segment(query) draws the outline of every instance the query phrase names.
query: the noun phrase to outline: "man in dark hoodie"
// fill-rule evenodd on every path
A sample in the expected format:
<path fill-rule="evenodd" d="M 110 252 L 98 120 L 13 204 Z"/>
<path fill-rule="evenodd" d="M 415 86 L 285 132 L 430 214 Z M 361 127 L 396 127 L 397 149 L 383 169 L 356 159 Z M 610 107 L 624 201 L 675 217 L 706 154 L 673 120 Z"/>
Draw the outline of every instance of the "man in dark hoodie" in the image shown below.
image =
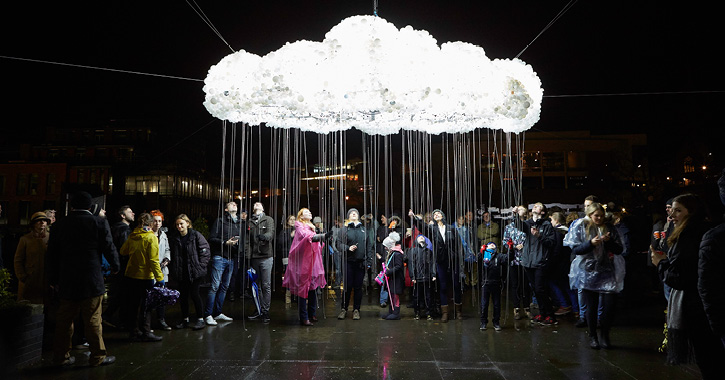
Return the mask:
<path fill-rule="evenodd" d="M 348 309 L 351 294 L 354 290 L 355 296 L 353 306 L 353 320 L 359 320 L 363 293 L 362 289 L 363 279 L 366 272 L 372 265 L 373 249 L 374 243 L 369 241 L 365 226 L 361 223 L 358 210 L 352 207 L 347 214 L 347 224 L 340 231 L 336 241 L 338 251 L 342 253 L 343 257 L 343 267 L 347 269 L 344 275 L 344 291 L 341 303 L 341 310 L 338 316 L 339 320 L 345 319 Z"/>
<path fill-rule="evenodd" d="M 547 275 L 547 266 L 550 253 L 556 246 L 555 232 L 551 224 L 544 216 L 545 212 L 543 203 L 536 203 L 532 208 L 532 218 L 526 221 L 524 231 L 526 237 L 522 248 L 521 263 L 525 270 L 526 275 L 529 282 L 533 287 L 539 307 L 540 314 L 534 317 L 531 321 L 545 326 L 557 324 L 549 294 L 549 289 Z"/>

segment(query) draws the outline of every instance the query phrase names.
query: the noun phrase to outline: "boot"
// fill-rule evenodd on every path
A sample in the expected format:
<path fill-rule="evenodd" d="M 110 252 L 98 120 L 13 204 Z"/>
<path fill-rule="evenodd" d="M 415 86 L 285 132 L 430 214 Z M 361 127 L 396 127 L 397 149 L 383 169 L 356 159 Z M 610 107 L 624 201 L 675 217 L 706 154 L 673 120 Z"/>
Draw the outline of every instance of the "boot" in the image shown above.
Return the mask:
<path fill-rule="evenodd" d="M 393 311 L 386 317 L 386 320 L 399 320 L 400 318 L 400 306 L 396 307 L 393 307 Z"/>
<path fill-rule="evenodd" d="M 522 313 L 520 308 L 514 308 L 514 318 L 515 320 L 519 320 L 522 319 Z"/>
<path fill-rule="evenodd" d="M 441 305 L 441 309 L 442 313 L 441 320 L 442 323 L 447 323 L 448 321 L 448 305 Z"/>
<path fill-rule="evenodd" d="M 598 349 L 601 347 L 597 338 L 596 331 L 594 334 L 590 335 L 590 348 L 594 349 Z"/>
<path fill-rule="evenodd" d="M 611 348 L 611 344 L 609 336 L 609 329 L 602 329 L 600 333 L 601 338 L 600 343 L 601 348 L 605 349 L 609 349 Z"/>
<path fill-rule="evenodd" d="M 462 304 L 454 304 L 454 308 L 455 318 L 458 320 L 463 320 L 462 308 Z"/>

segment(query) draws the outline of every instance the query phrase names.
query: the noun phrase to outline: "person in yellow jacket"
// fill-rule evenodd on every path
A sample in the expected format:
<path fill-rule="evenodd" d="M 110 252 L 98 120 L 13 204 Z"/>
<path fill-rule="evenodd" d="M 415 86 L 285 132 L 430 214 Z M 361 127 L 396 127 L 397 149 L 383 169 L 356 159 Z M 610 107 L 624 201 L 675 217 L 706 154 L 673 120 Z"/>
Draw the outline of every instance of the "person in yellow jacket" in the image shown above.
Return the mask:
<path fill-rule="evenodd" d="M 162 337 L 154 335 L 151 331 L 151 310 L 146 310 L 146 299 L 148 290 L 154 286 L 154 281 L 161 286 L 164 282 L 164 275 L 160 267 L 159 258 L 159 247 L 158 240 L 152 230 L 153 217 L 147 213 L 143 213 L 138 219 L 138 224 L 121 248 L 120 254 L 129 257 L 125 273 L 125 284 L 128 302 L 126 310 L 125 320 L 129 329 L 129 339 L 136 341 L 152 342 L 162 340 Z"/>

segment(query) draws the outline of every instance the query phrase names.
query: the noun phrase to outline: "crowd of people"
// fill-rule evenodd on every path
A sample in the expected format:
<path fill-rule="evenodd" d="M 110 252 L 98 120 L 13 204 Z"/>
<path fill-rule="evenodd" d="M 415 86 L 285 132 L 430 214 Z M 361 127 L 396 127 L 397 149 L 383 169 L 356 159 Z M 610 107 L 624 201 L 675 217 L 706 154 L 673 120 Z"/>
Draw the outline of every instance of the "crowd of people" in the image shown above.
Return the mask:
<path fill-rule="evenodd" d="M 338 319 L 360 320 L 363 295 L 377 283 L 383 320 L 399 320 L 405 298 L 413 309 L 415 319 L 461 320 L 466 313 L 480 317 L 480 330 L 502 331 L 502 299 L 508 298 L 514 319 L 529 319 L 532 325 L 548 327 L 558 324 L 560 316 L 572 314 L 577 327 L 587 327 L 591 349 L 609 349 L 618 293 L 623 292 L 627 266 L 624 258 L 632 252 L 629 229 L 615 205 L 602 203 L 595 195 L 585 198 L 583 213 L 547 208 L 543 203 L 512 207 L 510 217 L 495 217 L 487 210 L 462 212 L 451 223 L 440 208 L 426 213 L 374 217 L 351 208 L 327 230 L 307 207 L 285 218 L 279 229 L 260 201 L 254 204 L 250 215 L 235 202 L 226 203 L 222 215 L 212 223 L 208 238 L 193 228 L 189 216 L 178 214 L 167 231 L 163 212 L 154 210 L 137 217 L 129 205 L 117 210 L 119 221 L 110 227 L 101 208 L 92 204 L 90 195 L 81 191 L 71 198 L 69 215 L 56 221 L 51 211 L 33 213 L 28 234 L 19 239 L 14 264 L 19 284 L 18 298 L 40 304 L 57 298 L 55 313 L 54 359 L 57 365 L 74 364 L 70 351 L 80 337 L 90 350 L 90 366 L 110 364 L 116 359 L 106 353 L 101 326 L 125 330 L 132 341 L 153 342 L 163 340 L 151 330 L 153 309 L 146 305 L 148 292 L 156 286 L 177 289 L 182 319 L 176 323 L 166 323 L 166 306 L 155 306 L 158 330 L 189 328 L 195 330 L 234 320 L 224 313 L 225 298 L 244 297 L 254 287 L 256 311 L 246 318 L 269 324 L 275 259 L 279 260 L 286 303 L 297 302 L 300 326 L 315 326 L 323 288 L 334 288 L 340 294 Z M 707 379 L 717 374 L 716 360 L 725 354 L 725 291 L 718 276 L 723 266 L 724 225 L 715 227 L 699 197 L 686 193 L 666 202 L 667 219 L 654 225 L 650 250 L 652 264 L 657 267 L 668 302 L 668 360 L 675 364 L 694 359 Z M 481 297 L 476 310 L 464 310 L 463 293 L 472 289 Z M 718 182 L 725 205 L 725 176 Z M 189 300 L 194 304 L 194 316 L 190 315 Z"/>

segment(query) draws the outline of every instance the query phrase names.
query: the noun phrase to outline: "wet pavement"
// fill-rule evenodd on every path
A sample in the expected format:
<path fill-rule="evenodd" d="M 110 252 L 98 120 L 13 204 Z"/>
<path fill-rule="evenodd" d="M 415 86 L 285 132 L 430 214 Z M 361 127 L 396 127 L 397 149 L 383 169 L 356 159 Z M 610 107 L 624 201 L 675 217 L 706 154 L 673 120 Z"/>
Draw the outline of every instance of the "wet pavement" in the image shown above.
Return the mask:
<path fill-rule="evenodd" d="M 243 311 L 252 312 L 254 305 L 248 300 L 226 301 L 224 313 L 236 320 L 194 331 L 190 330 L 155 331 L 164 341 L 154 343 L 128 342 L 125 333 L 106 329 L 104 335 L 109 354 L 117 356 L 116 364 L 104 367 L 90 368 L 82 366 L 87 359 L 87 350 L 72 350 L 78 364 L 62 371 L 48 366 L 52 353 L 44 352 L 42 362 L 17 374 L 22 379 L 46 378 L 63 379 L 308 379 L 465 379 L 474 378 L 497 379 L 697 379 L 699 375 L 695 366 L 666 366 L 663 354 L 656 351 L 662 342 L 663 306 L 658 295 L 651 295 L 626 307 L 620 305 L 611 337 L 614 350 L 591 350 L 585 329 L 574 327 L 573 317 L 561 317 L 559 325 L 551 327 L 533 326 L 527 321 L 513 319 L 510 311 L 502 323 L 503 331 L 480 330 L 478 313 L 469 294 L 464 303 L 464 321 L 414 320 L 413 309 L 402 307 L 402 321 L 382 321 L 379 316 L 387 310 L 379 307 L 371 294 L 364 297 L 360 320 L 336 319 L 340 302 L 325 298 L 314 327 L 299 327 L 296 303 L 285 305 L 282 291 L 276 291 L 273 299 L 270 325 L 243 320 Z M 169 308 L 167 320 L 170 324 L 178 321 L 179 306 Z"/>

